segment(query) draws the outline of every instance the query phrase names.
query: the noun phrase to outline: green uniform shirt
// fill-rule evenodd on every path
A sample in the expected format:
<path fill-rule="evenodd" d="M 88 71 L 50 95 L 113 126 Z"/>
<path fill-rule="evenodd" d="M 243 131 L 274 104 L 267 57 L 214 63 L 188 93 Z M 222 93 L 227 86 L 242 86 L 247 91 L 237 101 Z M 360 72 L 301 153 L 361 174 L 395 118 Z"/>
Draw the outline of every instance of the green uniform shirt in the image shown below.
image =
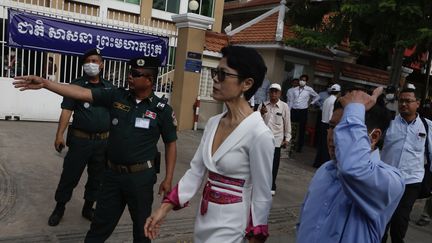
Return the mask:
<path fill-rule="evenodd" d="M 129 91 L 122 89 L 113 88 L 109 89 L 92 89 L 92 93 L 94 105 L 101 105 L 106 107 L 110 110 L 111 118 L 111 125 L 108 149 L 108 158 L 112 163 L 128 165 L 129 164 L 142 163 L 148 160 L 154 160 L 157 150 L 157 143 L 161 134 L 164 143 L 169 143 L 177 140 L 176 129 L 176 120 L 172 108 L 168 105 L 162 105 L 161 99 L 152 93 L 149 98 L 137 103 L 135 98 Z"/>
<path fill-rule="evenodd" d="M 89 133 L 94 133 L 105 132 L 109 130 L 110 126 L 110 116 L 109 111 L 106 107 L 98 106 L 94 106 L 88 102 L 84 102 L 65 97 L 64 97 L 60 108 L 74 111 L 73 116 L 73 120 L 72 127 Z M 89 82 L 87 77 L 82 77 L 72 81 L 71 84 L 77 85 L 86 88 L 94 88 L 96 89 L 111 88 L 115 87 L 108 81 L 103 79 L 102 78 L 98 84 L 94 84 Z"/>

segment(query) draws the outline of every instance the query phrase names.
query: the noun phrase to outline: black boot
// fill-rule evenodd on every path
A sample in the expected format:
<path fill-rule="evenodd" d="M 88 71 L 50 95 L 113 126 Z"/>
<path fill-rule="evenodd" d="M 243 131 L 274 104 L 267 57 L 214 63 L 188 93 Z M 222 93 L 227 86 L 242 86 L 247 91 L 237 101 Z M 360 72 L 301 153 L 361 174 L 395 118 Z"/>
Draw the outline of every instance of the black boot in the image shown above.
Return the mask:
<path fill-rule="evenodd" d="M 59 223 L 64 214 L 65 206 L 65 204 L 63 203 L 58 202 L 54 210 L 50 216 L 48 221 L 48 225 L 51 226 L 57 226 Z"/>
<path fill-rule="evenodd" d="M 86 200 L 83 207 L 82 212 L 82 216 L 90 221 L 92 221 L 94 217 L 94 212 L 93 205 L 94 203 L 95 202 Z"/>

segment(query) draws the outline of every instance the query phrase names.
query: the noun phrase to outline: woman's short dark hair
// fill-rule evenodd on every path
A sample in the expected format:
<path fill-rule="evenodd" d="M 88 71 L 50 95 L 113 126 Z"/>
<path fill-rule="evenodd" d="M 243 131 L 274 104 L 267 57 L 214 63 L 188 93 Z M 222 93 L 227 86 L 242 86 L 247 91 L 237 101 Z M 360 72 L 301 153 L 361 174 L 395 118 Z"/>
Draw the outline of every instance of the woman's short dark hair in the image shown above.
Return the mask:
<path fill-rule="evenodd" d="M 240 82 L 248 78 L 253 78 L 254 82 L 251 88 L 244 93 L 245 99 L 248 100 L 251 98 L 262 84 L 267 70 L 267 68 L 261 55 L 255 50 L 251 48 L 239 46 L 228 46 L 221 49 L 223 57 L 227 59 L 227 64 L 230 68 L 235 69 L 238 73 Z"/>

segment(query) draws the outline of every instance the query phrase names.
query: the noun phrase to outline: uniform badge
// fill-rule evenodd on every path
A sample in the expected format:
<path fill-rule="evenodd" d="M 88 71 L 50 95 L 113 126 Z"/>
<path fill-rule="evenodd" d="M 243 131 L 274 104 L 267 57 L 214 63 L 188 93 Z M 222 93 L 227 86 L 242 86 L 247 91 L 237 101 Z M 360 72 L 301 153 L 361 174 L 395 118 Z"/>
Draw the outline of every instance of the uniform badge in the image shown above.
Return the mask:
<path fill-rule="evenodd" d="M 156 119 L 157 114 L 154 112 L 147 110 L 145 113 L 144 117 L 147 117 L 152 119 Z"/>
<path fill-rule="evenodd" d="M 128 112 L 130 111 L 130 107 L 128 106 L 118 102 L 114 102 L 113 105 L 114 108 L 122 110 Z"/>
<path fill-rule="evenodd" d="M 113 118 L 112 121 L 112 125 L 114 125 L 114 126 L 118 124 L 118 122 L 119 122 L 117 118 Z"/>
<path fill-rule="evenodd" d="M 176 117 L 174 111 L 172 113 L 172 119 L 173 125 L 177 127 L 177 122 Z"/>
<path fill-rule="evenodd" d="M 90 106 L 91 105 L 87 102 L 86 101 L 83 105 L 87 110 Z"/>
<path fill-rule="evenodd" d="M 166 104 L 162 102 L 158 102 L 157 107 L 158 109 L 162 110 L 165 106 Z"/>
<path fill-rule="evenodd" d="M 141 67 L 145 65 L 145 60 L 143 59 L 138 59 L 136 62 L 137 66 L 140 66 Z"/>

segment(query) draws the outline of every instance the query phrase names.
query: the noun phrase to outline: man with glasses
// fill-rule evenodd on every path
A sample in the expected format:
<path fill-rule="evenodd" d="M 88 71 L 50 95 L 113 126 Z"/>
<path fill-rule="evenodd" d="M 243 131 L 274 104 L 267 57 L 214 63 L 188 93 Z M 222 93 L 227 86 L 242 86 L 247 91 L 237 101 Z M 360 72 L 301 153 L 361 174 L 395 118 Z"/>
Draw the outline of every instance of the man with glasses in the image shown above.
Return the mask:
<path fill-rule="evenodd" d="M 61 105 L 62 111 L 60 116 L 54 145 L 56 150 L 60 153 L 66 144 L 69 148 L 64 160 L 63 168 L 59 183 L 55 194 L 56 206 L 49 218 L 48 225 L 53 226 L 58 225 L 64 214 L 66 203 L 70 201 L 73 190 L 78 184 L 82 174 L 86 166 L 88 175 L 84 196 L 85 202 L 82 211 L 82 216 L 90 221 L 93 219 L 94 211 L 93 206 L 97 198 L 106 161 L 106 150 L 109 133 L 110 121 L 110 115 L 107 108 L 99 106 L 94 106 L 89 103 L 65 97 Z M 71 84 L 86 88 L 101 89 L 114 87 L 109 81 L 102 78 L 100 74 L 103 69 L 103 60 L 99 49 L 93 49 L 86 52 L 81 58 L 81 62 L 85 75 L 72 81 Z M 73 113 L 73 121 L 68 130 L 67 142 L 65 144 L 64 134 L 69 122 Z"/>
<path fill-rule="evenodd" d="M 115 228 L 127 204 L 133 223 L 133 234 L 134 242 L 151 242 L 148 238 L 144 236 L 144 225 L 146 218 L 150 215 L 153 199 L 153 186 L 156 182 L 156 172 L 154 162 L 157 152 L 157 143 L 161 135 L 165 145 L 166 175 L 159 188 L 159 194 L 164 194 L 171 189 L 176 153 L 176 120 L 172 109 L 163 99 L 156 97 L 152 90 L 153 83 L 157 81 L 158 69 L 160 62 L 158 58 L 144 57 L 131 60 L 128 75 L 129 90 L 113 88 L 101 89 L 88 89 L 73 85 L 63 85 L 35 76 L 17 77 L 13 85 L 21 90 L 44 88 L 64 96 L 91 103 L 96 106 L 103 106 L 109 109 L 111 122 L 107 156 L 107 169 L 104 173 L 103 183 L 91 227 L 84 242 L 105 242 Z"/>
<path fill-rule="evenodd" d="M 411 85 L 411 88 L 404 88 L 399 95 L 398 106 L 399 113 L 391 123 L 386 135 L 382 152 L 382 161 L 399 169 L 404 179 L 405 185 L 405 191 L 387 227 L 386 232 L 382 240 L 383 243 L 387 242 L 387 232 L 389 228 L 392 243 L 404 242 L 404 238 L 407 232 L 410 213 L 421 189 L 421 184 L 424 175 L 425 149 L 426 140 L 429 140 L 428 147 L 429 151 L 432 151 L 432 129 L 432 122 L 426 119 L 422 121 L 416 110 L 420 107 L 420 101 Z M 427 132 L 423 122 L 426 122 L 429 127 Z M 431 154 L 425 155 L 431 158 Z"/>

